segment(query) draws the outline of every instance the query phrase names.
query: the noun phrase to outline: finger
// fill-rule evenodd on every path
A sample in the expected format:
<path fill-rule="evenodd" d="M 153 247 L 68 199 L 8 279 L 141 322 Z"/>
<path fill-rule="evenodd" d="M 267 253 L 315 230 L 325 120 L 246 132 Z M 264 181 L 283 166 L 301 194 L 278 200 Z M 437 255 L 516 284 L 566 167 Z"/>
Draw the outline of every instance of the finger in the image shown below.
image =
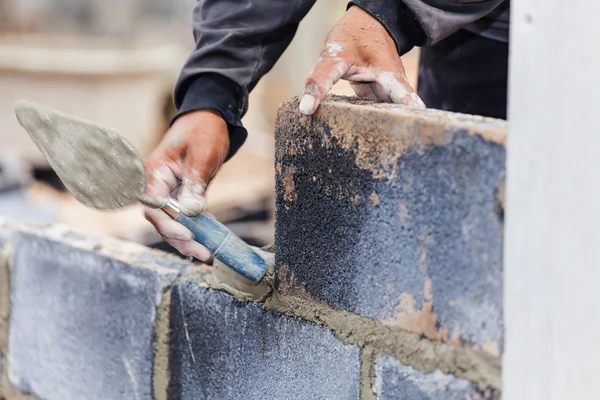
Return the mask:
<path fill-rule="evenodd" d="M 204 183 L 208 180 L 203 179 L 201 173 L 197 170 L 191 167 L 185 170 L 182 182 L 181 190 L 179 194 L 179 201 L 185 214 L 189 216 L 195 216 L 200 214 L 204 210 L 205 204 L 204 193 L 208 184 Z"/>
<path fill-rule="evenodd" d="M 200 244 L 193 240 L 193 235 L 191 231 L 181 224 L 173 220 L 160 210 L 145 207 L 144 212 L 146 219 L 154 225 L 158 236 L 177 250 L 183 255 L 196 258 L 202 261 L 207 261 L 211 256 L 210 251 Z"/>
<path fill-rule="evenodd" d="M 175 190 L 178 184 L 177 178 L 172 170 L 166 162 L 160 162 L 159 163 L 151 164 L 146 168 L 146 193 L 150 196 L 158 196 L 167 197 L 174 190 Z"/>
<path fill-rule="evenodd" d="M 166 134 L 154 151 L 147 157 L 144 163 L 144 167 L 146 175 L 146 192 L 148 196 L 161 196 L 166 197 L 177 187 L 178 183 L 177 178 L 181 178 L 181 159 L 185 152 L 185 130 L 181 129 L 174 125 Z"/>
<path fill-rule="evenodd" d="M 179 196 L 180 203 L 185 213 L 190 216 L 194 216 L 199 214 L 204 210 L 205 204 L 204 194 L 208 183 L 216 173 L 218 169 L 223 162 L 226 155 L 225 153 L 215 152 L 211 147 L 198 145 L 188 148 L 188 153 L 184 161 L 184 167 L 181 190 Z"/>
<path fill-rule="evenodd" d="M 409 106 L 420 109 L 424 109 L 427 107 L 423 100 L 418 95 L 416 92 L 412 92 L 408 94 L 410 95 L 408 96 L 411 98 L 406 101 Z"/>
<path fill-rule="evenodd" d="M 378 82 L 374 82 L 370 85 L 375 94 L 378 100 L 382 101 L 383 102 L 392 102 L 390 94 L 390 89 L 388 85 L 384 85 Z"/>
<path fill-rule="evenodd" d="M 416 93 L 412 87 L 404 79 L 400 79 L 394 74 L 390 72 L 382 72 L 378 74 L 376 81 L 372 85 L 373 89 L 381 100 L 386 101 L 390 101 L 397 104 L 404 104 L 404 105 L 416 108 L 425 108 L 425 104 Z"/>
<path fill-rule="evenodd" d="M 155 228 L 160 236 L 166 239 L 185 241 L 192 240 L 193 236 L 191 231 L 183 225 L 170 218 L 167 214 L 160 210 L 155 209 L 148 207 L 144 207 L 144 216 Z"/>
<path fill-rule="evenodd" d="M 378 100 L 376 95 L 372 88 L 370 83 L 350 83 L 351 86 L 357 97 L 362 98 L 368 100 L 374 101 Z"/>
<path fill-rule="evenodd" d="M 164 240 L 177 250 L 183 255 L 190 257 L 193 257 L 201 261 L 206 262 L 211 256 L 210 251 L 199 243 L 192 240 L 184 241 L 173 239 L 164 238 Z"/>
<path fill-rule="evenodd" d="M 305 115 L 312 115 L 316 111 L 324 97 L 331 89 L 333 85 L 345 75 L 348 69 L 348 65 L 344 59 L 336 57 L 326 57 L 319 60 L 306 81 L 304 93 L 299 106 L 300 112 Z"/>
<path fill-rule="evenodd" d="M 399 84 L 393 86 L 390 92 L 390 97 L 392 102 L 398 104 L 403 104 L 407 106 L 422 109 L 426 108 L 424 103 L 413 89 L 409 86 L 405 86 L 399 83 Z"/>

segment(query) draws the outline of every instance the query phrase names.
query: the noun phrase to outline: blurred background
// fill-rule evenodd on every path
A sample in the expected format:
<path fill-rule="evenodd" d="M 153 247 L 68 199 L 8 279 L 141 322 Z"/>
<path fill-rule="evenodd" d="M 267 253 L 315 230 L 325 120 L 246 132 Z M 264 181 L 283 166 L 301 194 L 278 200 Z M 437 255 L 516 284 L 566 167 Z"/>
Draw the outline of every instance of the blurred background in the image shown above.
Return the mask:
<path fill-rule="evenodd" d="M 0 217 L 14 220 L 43 223 L 60 222 L 94 235 L 109 235 L 168 250 L 168 246 L 159 240 L 143 217 L 139 205 L 117 211 L 101 212 L 83 207 L 65 190 L 29 137 L 18 124 L 13 112 L 13 102 L 23 99 L 40 103 L 112 128 L 127 137 L 144 157 L 158 143 L 175 111 L 171 99 L 172 89 L 180 69 L 193 45 L 191 19 L 194 0 L 0 0 Z M 238 154 L 222 168 L 207 192 L 208 209 L 235 233 L 254 245 L 273 243 L 274 200 L 273 132 L 277 107 L 283 101 L 302 92 L 304 80 L 317 59 L 328 31 L 345 12 L 347 0 L 318 1 L 303 22 L 292 43 L 275 67 L 251 93 L 249 110 L 244 119 L 250 137 Z M 403 56 L 407 73 L 412 84 L 416 86 L 418 51 Z M 353 94 L 348 84 L 342 81 L 332 91 L 338 94 Z"/>

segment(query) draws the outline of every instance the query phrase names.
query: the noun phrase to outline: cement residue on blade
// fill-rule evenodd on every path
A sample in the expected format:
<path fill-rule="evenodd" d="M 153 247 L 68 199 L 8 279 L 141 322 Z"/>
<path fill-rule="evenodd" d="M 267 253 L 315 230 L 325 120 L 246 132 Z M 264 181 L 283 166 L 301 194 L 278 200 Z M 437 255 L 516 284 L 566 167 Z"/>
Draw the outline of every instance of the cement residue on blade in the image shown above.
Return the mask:
<path fill-rule="evenodd" d="M 88 206 L 100 209 L 115 209 L 136 203 L 143 195 L 145 180 L 143 165 L 140 157 L 133 145 L 120 135 L 106 128 L 27 102 L 20 102 L 15 107 L 15 112 L 20 123 L 26 130 L 64 184 L 77 200 Z"/>

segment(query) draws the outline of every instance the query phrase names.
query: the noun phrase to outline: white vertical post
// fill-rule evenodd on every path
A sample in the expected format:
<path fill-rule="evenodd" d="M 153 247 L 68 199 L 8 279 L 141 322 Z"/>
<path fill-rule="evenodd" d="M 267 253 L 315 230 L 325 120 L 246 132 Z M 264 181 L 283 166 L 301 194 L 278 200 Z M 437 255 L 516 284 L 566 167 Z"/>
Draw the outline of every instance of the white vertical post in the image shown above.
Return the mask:
<path fill-rule="evenodd" d="M 505 308 L 506 342 L 503 367 L 503 400 L 565 400 L 600 399 L 600 0 L 567 1 L 563 0 L 512 0 L 507 193 L 505 260 Z"/>

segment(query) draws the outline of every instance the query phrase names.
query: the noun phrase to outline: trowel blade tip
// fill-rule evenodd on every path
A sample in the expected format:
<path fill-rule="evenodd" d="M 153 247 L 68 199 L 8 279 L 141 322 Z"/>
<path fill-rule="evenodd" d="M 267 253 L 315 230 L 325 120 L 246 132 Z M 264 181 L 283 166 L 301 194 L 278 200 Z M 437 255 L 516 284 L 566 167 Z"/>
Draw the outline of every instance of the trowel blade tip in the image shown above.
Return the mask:
<path fill-rule="evenodd" d="M 15 115 L 20 125 L 31 135 L 30 129 L 27 128 L 30 126 L 32 120 L 38 120 L 40 117 L 40 107 L 33 103 L 25 100 L 21 100 L 14 103 L 14 109 Z"/>
<path fill-rule="evenodd" d="M 14 111 L 18 118 L 27 114 L 31 114 L 33 113 L 39 115 L 40 110 L 44 109 L 44 107 L 29 101 L 24 100 L 20 100 L 14 103 Z"/>
<path fill-rule="evenodd" d="M 28 110 L 34 109 L 40 106 L 32 102 L 25 100 L 19 100 L 14 103 L 14 108 L 15 112 L 23 111 Z"/>

